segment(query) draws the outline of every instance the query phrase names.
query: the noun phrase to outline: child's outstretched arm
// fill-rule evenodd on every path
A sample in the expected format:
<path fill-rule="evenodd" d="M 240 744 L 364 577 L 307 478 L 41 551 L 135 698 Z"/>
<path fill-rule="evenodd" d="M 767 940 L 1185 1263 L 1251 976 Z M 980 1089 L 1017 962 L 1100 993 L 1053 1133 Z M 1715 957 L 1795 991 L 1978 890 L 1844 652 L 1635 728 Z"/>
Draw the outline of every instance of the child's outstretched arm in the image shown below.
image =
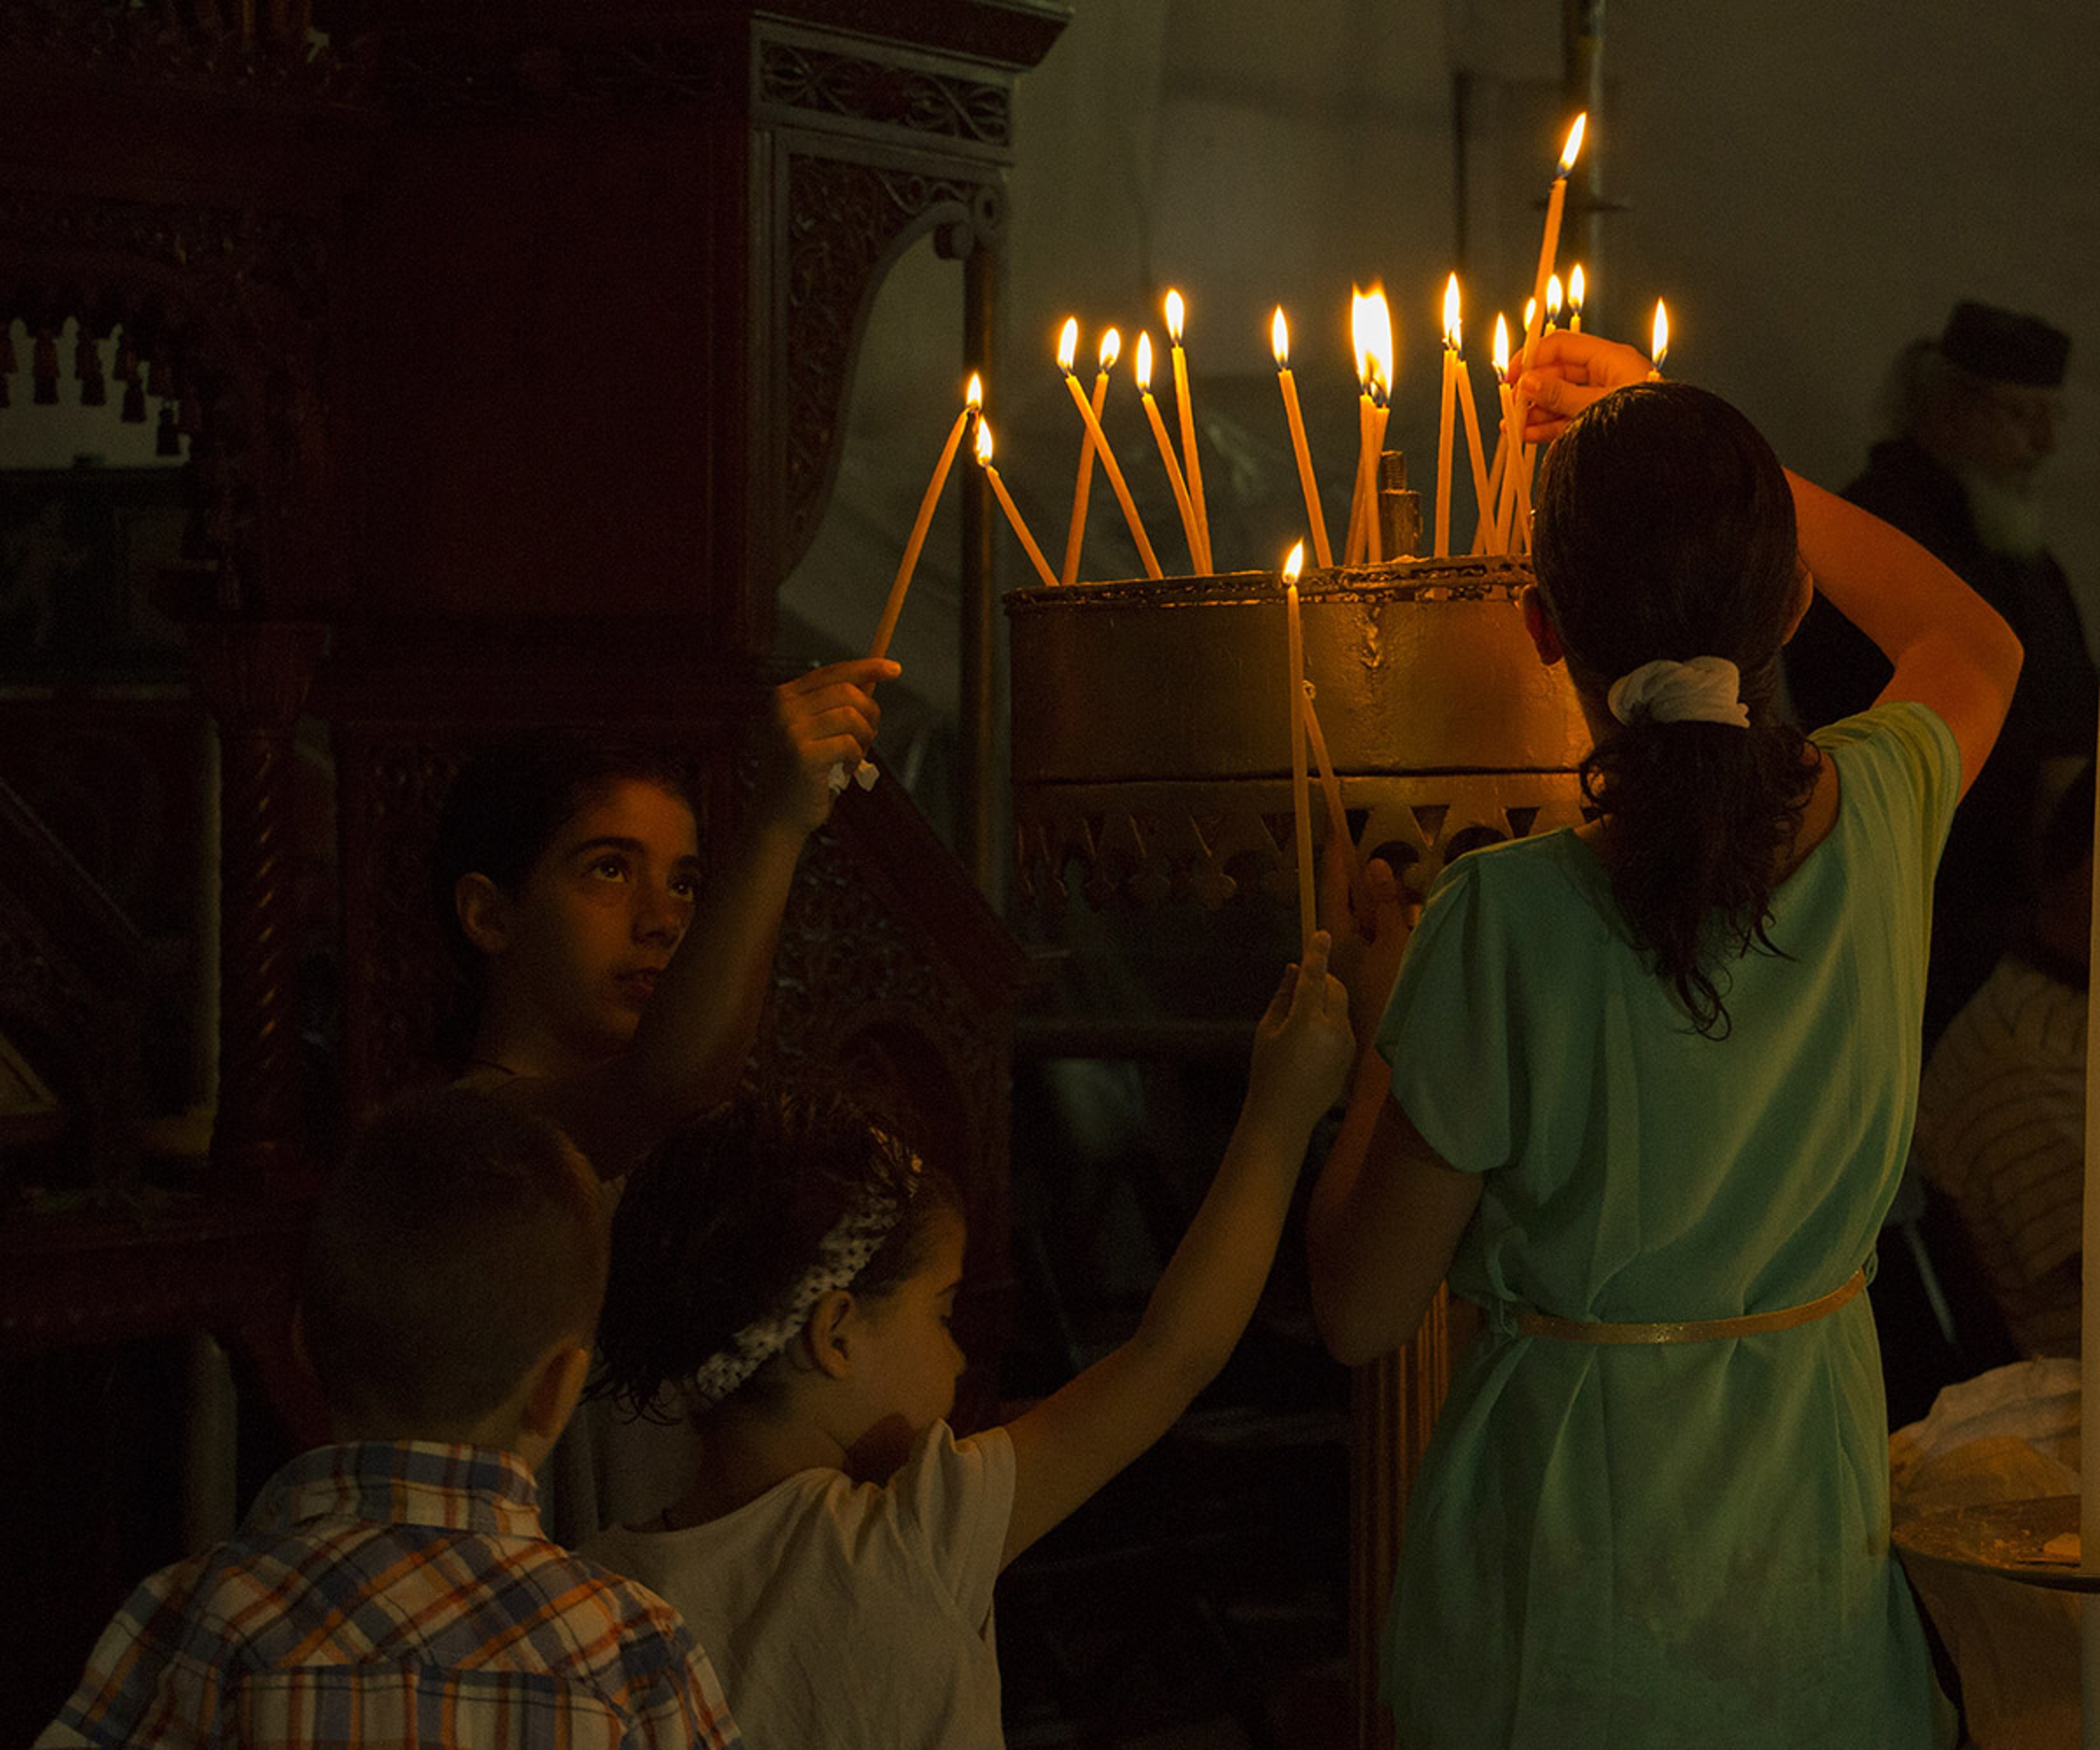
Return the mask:
<path fill-rule="evenodd" d="M 1859 507 L 1789 473 L 1796 507 L 1800 553 L 1818 589 L 1888 657 L 1895 670 L 1880 699 L 1916 701 L 1927 705 L 1948 724 L 1960 748 L 1964 794 L 1995 744 L 2023 663 L 2023 647 L 2004 619 L 1943 563 L 1911 538 Z"/>
<path fill-rule="evenodd" d="M 1135 1336 L 1008 1426 L 1016 1454 L 1015 1497 L 1002 1560 L 1010 1562 L 1158 1439 L 1223 1367 L 1249 1321 L 1269 1272 L 1312 1127 L 1340 1094 L 1354 1051 L 1345 990 L 1327 971 L 1328 938 L 1321 932 L 1309 944 L 1302 968 L 1290 968 L 1257 1028 L 1249 1089 L 1215 1180 L 1154 1289 Z"/>
<path fill-rule="evenodd" d="M 708 1110 L 734 1094 L 757 1033 L 783 917 L 801 851 L 810 835 L 827 819 L 835 797 L 827 779 L 834 765 L 857 765 L 874 740 L 880 715 L 872 690 L 902 672 L 894 660 L 862 657 L 832 663 L 796 677 L 776 688 L 754 816 L 723 858 L 624 1050 L 604 1063 L 528 1093 L 607 1179 L 624 1172 L 679 1123 Z"/>

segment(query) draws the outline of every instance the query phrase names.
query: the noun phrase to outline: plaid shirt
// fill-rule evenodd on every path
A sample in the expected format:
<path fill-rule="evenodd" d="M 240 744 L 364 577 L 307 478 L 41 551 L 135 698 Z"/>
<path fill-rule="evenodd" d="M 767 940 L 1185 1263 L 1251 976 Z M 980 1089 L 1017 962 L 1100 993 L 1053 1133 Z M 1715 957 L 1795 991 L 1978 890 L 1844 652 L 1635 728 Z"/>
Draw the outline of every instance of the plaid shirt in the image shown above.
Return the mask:
<path fill-rule="evenodd" d="M 692 1645 L 673 1610 L 653 1594 L 549 1541 L 540 1532 L 533 1481 L 520 1460 L 502 1451 L 430 1443 L 365 1443 L 322 1448 L 301 1456 L 271 1479 L 238 1536 L 145 1581 L 119 1612 L 93 1650 L 82 1682 L 38 1744 L 285 1747 L 285 1750 L 417 1746 L 708 1747 L 731 1750 L 740 1743 L 708 1660 Z"/>

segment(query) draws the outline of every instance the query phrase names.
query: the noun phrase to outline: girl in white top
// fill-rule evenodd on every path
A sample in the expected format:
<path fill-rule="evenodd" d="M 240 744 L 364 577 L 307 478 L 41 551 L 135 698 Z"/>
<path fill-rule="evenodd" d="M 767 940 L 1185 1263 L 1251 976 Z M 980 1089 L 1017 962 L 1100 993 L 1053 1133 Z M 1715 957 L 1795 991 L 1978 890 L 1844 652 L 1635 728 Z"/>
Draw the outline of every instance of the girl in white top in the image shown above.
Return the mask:
<path fill-rule="evenodd" d="M 948 1330 L 967 1239 L 956 1195 L 942 1178 L 849 1107 L 810 1100 L 754 1100 L 673 1139 L 634 1175 L 615 1223 L 613 1285 L 599 1334 L 606 1380 L 629 1405 L 649 1405 L 674 1386 L 694 1410 L 704 1439 L 691 1487 L 652 1522 L 603 1533 L 589 1552 L 673 1601 L 713 1660 L 752 1743 L 980 1750 L 1002 1742 L 991 1594 L 999 1571 L 1161 1436 L 1224 1364 L 1251 1316 L 1274 1254 L 1312 1126 L 1339 1095 L 1354 1047 L 1343 985 L 1329 974 L 1324 933 L 1285 979 L 1256 1029 L 1250 1088 L 1216 1178 L 1128 1342 L 1009 1424 L 958 1440 L 946 1423 L 964 1357 Z"/>

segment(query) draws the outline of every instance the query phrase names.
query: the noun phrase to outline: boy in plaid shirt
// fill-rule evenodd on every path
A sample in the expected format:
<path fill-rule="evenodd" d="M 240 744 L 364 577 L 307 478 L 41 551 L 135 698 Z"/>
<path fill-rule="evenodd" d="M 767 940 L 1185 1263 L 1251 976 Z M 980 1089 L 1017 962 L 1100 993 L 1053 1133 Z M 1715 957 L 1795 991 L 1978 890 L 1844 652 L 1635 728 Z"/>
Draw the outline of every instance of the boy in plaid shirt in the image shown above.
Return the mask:
<path fill-rule="evenodd" d="M 338 1441 L 300 1456 L 267 1483 L 237 1536 L 145 1581 L 94 1647 L 82 1683 L 37 1744 L 283 1747 L 574 1746 L 739 1745 L 711 1666 L 661 1598 L 545 1539 L 532 1475 L 568 1419 L 583 1383 L 605 1281 L 607 1241 L 593 1175 L 557 1130 L 491 1094 L 452 1088 L 397 1102 L 368 1126 L 316 1208 L 299 1318 Z"/>

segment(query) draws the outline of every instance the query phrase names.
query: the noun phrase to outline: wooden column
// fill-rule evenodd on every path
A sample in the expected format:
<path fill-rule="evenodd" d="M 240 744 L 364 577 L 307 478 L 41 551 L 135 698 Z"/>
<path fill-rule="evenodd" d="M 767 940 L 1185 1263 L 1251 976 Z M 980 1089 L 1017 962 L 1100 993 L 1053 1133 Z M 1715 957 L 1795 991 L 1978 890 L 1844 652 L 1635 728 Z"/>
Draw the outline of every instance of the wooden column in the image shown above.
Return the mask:
<path fill-rule="evenodd" d="M 219 1095 L 211 1151 L 213 1189 L 229 1196 L 276 1197 L 300 1189 L 301 1143 L 289 813 L 293 734 L 321 652 L 324 628 L 312 623 L 233 619 L 193 623 L 188 630 L 202 692 L 220 730 L 223 775 L 219 827 L 222 869 Z"/>

